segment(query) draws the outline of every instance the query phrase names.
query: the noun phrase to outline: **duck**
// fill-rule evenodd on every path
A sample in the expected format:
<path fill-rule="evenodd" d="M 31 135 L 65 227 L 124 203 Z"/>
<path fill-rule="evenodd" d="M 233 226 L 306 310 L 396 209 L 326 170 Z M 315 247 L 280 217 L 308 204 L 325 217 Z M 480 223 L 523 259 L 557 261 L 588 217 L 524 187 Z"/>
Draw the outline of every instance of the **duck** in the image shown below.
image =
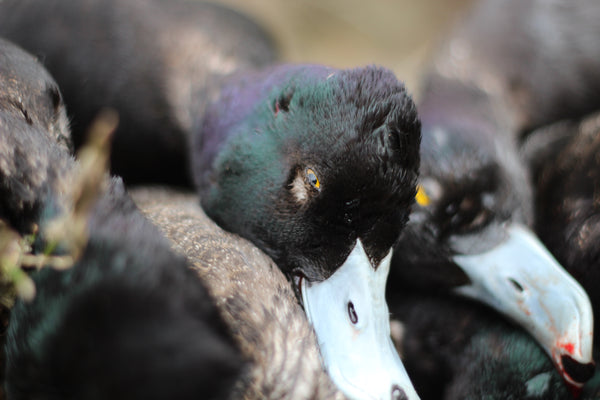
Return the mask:
<path fill-rule="evenodd" d="M 234 76 L 223 88 L 218 98 L 208 106 L 192 143 L 192 167 L 201 204 L 209 217 L 226 230 L 239 234 L 254 243 L 271 257 L 292 283 L 311 323 L 316 331 L 325 365 L 336 382 L 361 381 L 372 389 L 395 393 L 402 385 L 384 382 L 393 363 L 385 353 L 373 358 L 369 353 L 376 348 L 386 349 L 389 345 L 389 322 L 384 298 L 385 284 L 392 247 L 406 220 L 413 200 L 418 165 L 419 125 L 415 107 L 403 86 L 390 71 L 379 67 L 338 70 L 320 65 L 280 65 Z M 360 362 L 350 360 L 346 355 L 351 351 L 363 355 Z M 380 368 L 369 361 L 376 359 L 391 366 Z M 377 338 L 378 344 L 366 342 L 370 335 Z M 354 393 L 355 388 L 347 388 L 347 393 Z"/>
<path fill-rule="evenodd" d="M 89 238 L 81 255 L 70 269 L 59 270 L 47 265 L 31 273 L 37 296 L 28 300 L 18 300 L 12 309 L 3 347 L 3 383 L 7 398 L 129 398 L 197 398 L 201 395 L 211 398 L 228 398 L 236 381 L 247 365 L 205 286 L 184 257 L 174 252 L 166 238 L 142 215 L 128 196 L 121 179 L 113 178 L 105 182 L 106 189 L 95 204 L 87 222 Z M 56 83 L 37 59 L 3 38 L 0 42 L 0 172 L 3 194 L 2 218 L 20 235 L 32 234 L 32 224 L 38 225 L 40 232 L 55 218 L 69 211 L 73 205 L 68 192 L 80 163 L 70 152 L 70 133 L 62 97 Z M 33 242 L 33 252 L 49 248 Z M 44 240 L 44 235 L 38 233 L 36 241 Z M 56 249 L 65 249 L 60 242 Z"/>
<path fill-rule="evenodd" d="M 409 286 L 423 290 L 457 294 L 483 302 L 520 324 L 542 345 L 569 386 L 580 389 L 594 374 L 593 347 L 593 312 L 589 297 L 580 284 L 570 276 L 534 232 L 534 191 L 528 166 L 521 156 L 521 144 L 530 130 L 557 119 L 575 116 L 593 106 L 592 88 L 600 82 L 589 58 L 579 54 L 598 54 L 596 41 L 589 41 L 599 33 L 591 15 L 598 15 L 598 7 L 590 1 L 562 4 L 550 2 L 484 0 L 477 3 L 449 34 L 433 57 L 430 69 L 425 71 L 423 89 L 418 106 L 422 127 L 420 188 L 413 213 L 395 249 L 387 291 L 400 291 Z"/>
<path fill-rule="evenodd" d="M 122 177 L 127 184 L 162 183 L 185 187 L 192 186 L 187 147 L 188 137 L 196 114 L 201 113 L 206 103 L 218 89 L 223 78 L 239 69 L 262 66 L 273 62 L 277 54 L 276 47 L 264 29 L 243 14 L 218 4 L 177 0 L 165 6 L 162 0 L 106 1 L 86 1 L 76 5 L 64 0 L 39 1 L 35 0 L 19 1 L 8 0 L 1 3 L 0 36 L 11 40 L 41 59 L 58 83 L 68 108 L 74 148 L 78 149 L 86 140 L 88 128 L 102 109 L 111 108 L 120 111 L 119 128 L 114 136 L 111 154 L 111 173 Z M 49 22 L 47 15 L 56 15 L 61 17 Z M 140 138 L 144 138 L 144 145 L 140 146 Z"/>
<path fill-rule="evenodd" d="M 43 54 L 49 69 L 61 82 L 77 75 L 73 72 L 59 72 L 79 67 L 70 63 L 55 48 L 37 40 L 47 36 L 62 49 L 73 38 L 71 46 L 82 46 L 79 29 L 118 37 L 125 30 L 126 36 L 100 48 L 101 61 L 89 61 L 92 66 L 104 65 L 110 72 L 110 82 L 123 82 L 123 76 L 133 76 L 126 90 L 139 96 L 134 84 L 145 83 L 143 69 L 121 67 L 116 54 L 132 54 L 126 47 L 133 36 L 158 47 L 136 48 L 136 53 L 143 51 L 143 66 L 172 66 L 162 62 L 160 27 L 177 26 L 171 34 L 184 33 L 193 39 L 195 57 L 181 59 L 182 69 L 175 68 L 156 78 L 156 82 L 167 82 L 168 89 L 151 92 L 169 104 L 168 110 L 192 114 L 188 154 L 189 166 L 203 209 L 218 225 L 251 241 L 269 256 L 285 274 L 316 333 L 321 356 L 329 374 L 345 394 L 357 398 L 418 398 L 390 341 L 388 312 L 384 297 L 392 245 L 405 224 L 414 197 L 419 158 L 420 126 L 414 103 L 405 88 L 390 70 L 373 66 L 344 70 L 315 65 L 290 65 L 254 62 L 253 52 L 242 52 L 240 57 L 251 61 L 224 67 L 220 62 L 206 80 L 185 77 L 195 70 L 197 62 L 207 63 L 206 55 L 199 51 L 203 32 L 195 34 L 192 29 L 207 16 L 194 18 L 206 10 L 186 2 L 146 2 L 144 11 L 130 12 L 133 6 L 95 1 L 75 4 L 66 1 L 13 3 L 2 1 L 0 9 L 13 17 L 0 31 L 35 54 Z M 271 41 L 258 45 L 261 30 L 240 23 L 231 36 L 215 28 L 232 24 L 231 12 L 207 12 L 214 21 L 206 26 L 226 42 L 224 54 L 231 48 L 269 48 Z M 62 37 L 29 34 L 35 25 L 37 33 L 54 27 L 35 17 L 46 10 L 54 15 L 76 15 L 78 23 L 60 25 L 74 29 Z M 215 83 L 215 88 L 184 93 L 185 106 L 178 106 L 169 93 L 175 82 L 166 76 L 176 76 L 177 82 Z M 171 57 L 191 51 L 183 39 L 166 50 Z M 95 69 L 86 63 L 82 69 L 88 89 L 95 83 L 90 77 Z M 142 129 L 127 129 L 137 133 L 136 147 L 142 147 Z M 189 25 L 169 16 L 180 13 L 185 13 Z M 145 170 L 127 151 L 125 161 Z M 98 85 L 104 87 L 107 78 L 98 70 Z M 119 160 L 119 138 L 114 138 L 114 153 Z M 126 107 L 116 107 L 122 117 L 131 111 Z M 63 64 L 59 69 L 49 61 L 58 57 Z M 103 97 L 101 88 L 91 96 L 97 101 Z M 170 138 L 169 130 L 157 129 L 161 135 Z M 135 104 L 136 113 L 150 108 Z M 103 19 L 105 14 L 127 17 Z M 172 153 L 166 146 L 159 146 L 161 152 Z M 338 304 L 325 309 L 321 304 Z M 136 181 L 124 177 L 128 185 Z M 218 41 L 208 46 L 220 46 Z"/>

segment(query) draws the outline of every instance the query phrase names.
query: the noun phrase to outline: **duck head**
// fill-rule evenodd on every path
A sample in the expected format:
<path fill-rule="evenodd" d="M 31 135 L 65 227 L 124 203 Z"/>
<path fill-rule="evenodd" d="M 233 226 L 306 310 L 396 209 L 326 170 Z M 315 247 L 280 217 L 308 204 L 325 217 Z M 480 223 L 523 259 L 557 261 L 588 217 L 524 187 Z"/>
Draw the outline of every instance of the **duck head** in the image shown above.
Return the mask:
<path fill-rule="evenodd" d="M 415 284 L 451 291 L 480 301 L 494 308 L 522 326 L 543 346 L 568 384 L 579 388 L 593 375 L 594 365 L 592 359 L 593 318 L 591 304 L 585 291 L 559 264 L 527 226 L 532 222 L 532 192 L 526 172 L 515 145 L 503 129 L 503 121 L 496 121 L 485 96 L 474 90 L 464 96 L 472 101 L 465 107 L 460 98 L 452 100 L 441 90 L 434 95 L 425 97 L 421 113 L 423 128 L 421 183 L 414 212 L 396 250 L 393 271 L 404 280 L 412 279 Z M 458 91 L 452 88 L 453 96 Z"/>
<path fill-rule="evenodd" d="M 194 145 L 194 171 L 203 207 L 208 215 L 224 228 L 247 238 L 272 257 L 291 282 L 316 332 L 325 366 L 336 384 L 351 398 L 418 399 L 390 339 L 389 315 L 384 295 L 392 248 L 408 218 L 409 210 L 414 199 L 419 161 L 420 125 L 413 102 L 391 71 L 373 67 L 351 70 L 337 70 L 319 66 L 277 66 L 270 70 L 235 78 L 208 111 Z"/>
<path fill-rule="evenodd" d="M 0 38 L 0 218 L 6 221 L 21 234 L 30 234 L 53 193 L 61 194 L 65 192 L 62 176 L 66 175 L 70 167 L 68 157 L 70 150 L 70 135 L 67 115 L 60 91 L 55 81 L 37 59 L 9 41 Z"/>

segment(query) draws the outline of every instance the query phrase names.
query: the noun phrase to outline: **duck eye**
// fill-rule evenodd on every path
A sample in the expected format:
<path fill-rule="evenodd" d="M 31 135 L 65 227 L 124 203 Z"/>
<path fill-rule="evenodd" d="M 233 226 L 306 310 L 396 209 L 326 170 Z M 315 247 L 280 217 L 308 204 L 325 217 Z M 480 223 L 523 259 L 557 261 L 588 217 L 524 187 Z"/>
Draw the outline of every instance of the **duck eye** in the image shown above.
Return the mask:
<path fill-rule="evenodd" d="M 321 190 L 320 189 L 320 182 L 315 172 L 311 168 L 307 168 L 305 174 L 306 174 L 306 178 L 308 182 L 313 188 Z"/>
<path fill-rule="evenodd" d="M 483 227 L 489 222 L 491 215 L 491 211 L 483 205 L 480 194 L 472 196 L 467 196 L 451 203 L 447 203 L 442 212 L 444 214 L 442 218 L 445 222 L 443 228 L 446 234 L 463 234 L 472 232 Z"/>

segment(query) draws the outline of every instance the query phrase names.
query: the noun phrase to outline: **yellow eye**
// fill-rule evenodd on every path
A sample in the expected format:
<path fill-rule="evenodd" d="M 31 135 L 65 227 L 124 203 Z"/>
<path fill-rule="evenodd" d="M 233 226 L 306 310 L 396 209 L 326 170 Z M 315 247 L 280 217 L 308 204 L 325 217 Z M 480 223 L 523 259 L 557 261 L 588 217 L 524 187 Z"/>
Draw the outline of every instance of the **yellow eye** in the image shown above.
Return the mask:
<path fill-rule="evenodd" d="M 316 189 L 320 189 L 320 182 L 315 172 L 311 168 L 307 168 L 305 172 L 306 176 L 306 178 L 309 184 Z"/>
<path fill-rule="evenodd" d="M 417 192 L 415 199 L 417 203 L 419 205 L 424 207 L 429 205 L 431 201 L 424 188 L 420 185 L 418 185 Z"/>

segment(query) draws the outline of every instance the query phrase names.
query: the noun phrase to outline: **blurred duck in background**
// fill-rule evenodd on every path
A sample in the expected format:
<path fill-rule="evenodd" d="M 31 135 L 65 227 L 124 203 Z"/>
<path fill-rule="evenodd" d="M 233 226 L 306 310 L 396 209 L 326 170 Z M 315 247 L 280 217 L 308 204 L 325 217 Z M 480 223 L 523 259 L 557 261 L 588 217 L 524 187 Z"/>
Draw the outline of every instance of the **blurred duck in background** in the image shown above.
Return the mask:
<path fill-rule="evenodd" d="M 425 297 L 422 293 L 406 291 L 392 294 L 389 300 L 391 313 L 401 319 L 405 327 L 400 352 L 421 399 L 453 399 L 476 398 L 504 399 L 511 398 L 536 399 L 567 399 L 575 397 L 582 399 L 597 399 L 600 394 L 600 375 L 597 371 L 581 389 L 571 387 L 570 392 L 544 351 L 522 330 L 505 322 L 485 308 L 466 301 L 441 295 Z M 600 167 L 597 154 L 600 149 L 600 117 L 596 113 L 579 120 L 565 120 L 530 132 L 520 152 L 528 162 L 533 173 L 536 202 L 536 232 L 561 263 L 588 292 L 594 308 L 594 321 L 598 321 L 598 294 L 595 288 L 598 282 L 598 204 L 596 200 Z M 592 352 L 597 360 L 598 347 Z M 593 338 L 597 344 L 598 328 Z"/>
<path fill-rule="evenodd" d="M 583 276 L 560 250 L 571 246 L 548 239 L 562 237 L 565 219 L 547 221 L 553 198 L 533 183 L 522 145 L 536 127 L 567 118 L 579 118 L 599 106 L 598 90 L 600 85 L 600 27 L 596 22 L 600 8 L 594 1 L 503 1 L 485 0 L 477 3 L 465 18 L 459 22 L 436 54 L 430 69 L 425 75 L 419 110 L 423 126 L 421 184 L 414 213 L 395 250 L 388 290 L 394 292 L 412 286 L 455 292 L 482 301 L 518 322 L 538 340 L 574 393 L 579 393 L 583 384 L 595 374 L 592 354 L 593 314 L 589 299 L 579 284 L 569 277 L 532 231 L 533 226 L 566 268 L 578 278 Z M 547 129 L 536 132 L 535 148 L 539 154 L 554 148 L 555 135 L 547 135 Z M 407 337 L 406 352 L 409 372 L 416 376 L 411 366 L 428 357 L 426 352 L 410 352 Z M 431 323 L 418 321 L 418 314 L 411 314 L 415 334 L 409 333 L 413 340 L 426 331 Z M 446 370 L 446 380 L 463 373 L 463 368 Z M 465 337 L 461 327 L 452 327 L 457 330 L 447 337 Z M 432 281 L 429 269 L 439 270 L 439 278 Z M 589 292 L 593 281 L 582 279 L 582 283 Z M 430 356 L 440 349 L 428 349 Z M 400 313 L 398 317 L 401 321 L 408 314 Z M 507 398 L 509 390 L 497 398 Z M 560 398 L 561 391 L 551 391 Z"/>

